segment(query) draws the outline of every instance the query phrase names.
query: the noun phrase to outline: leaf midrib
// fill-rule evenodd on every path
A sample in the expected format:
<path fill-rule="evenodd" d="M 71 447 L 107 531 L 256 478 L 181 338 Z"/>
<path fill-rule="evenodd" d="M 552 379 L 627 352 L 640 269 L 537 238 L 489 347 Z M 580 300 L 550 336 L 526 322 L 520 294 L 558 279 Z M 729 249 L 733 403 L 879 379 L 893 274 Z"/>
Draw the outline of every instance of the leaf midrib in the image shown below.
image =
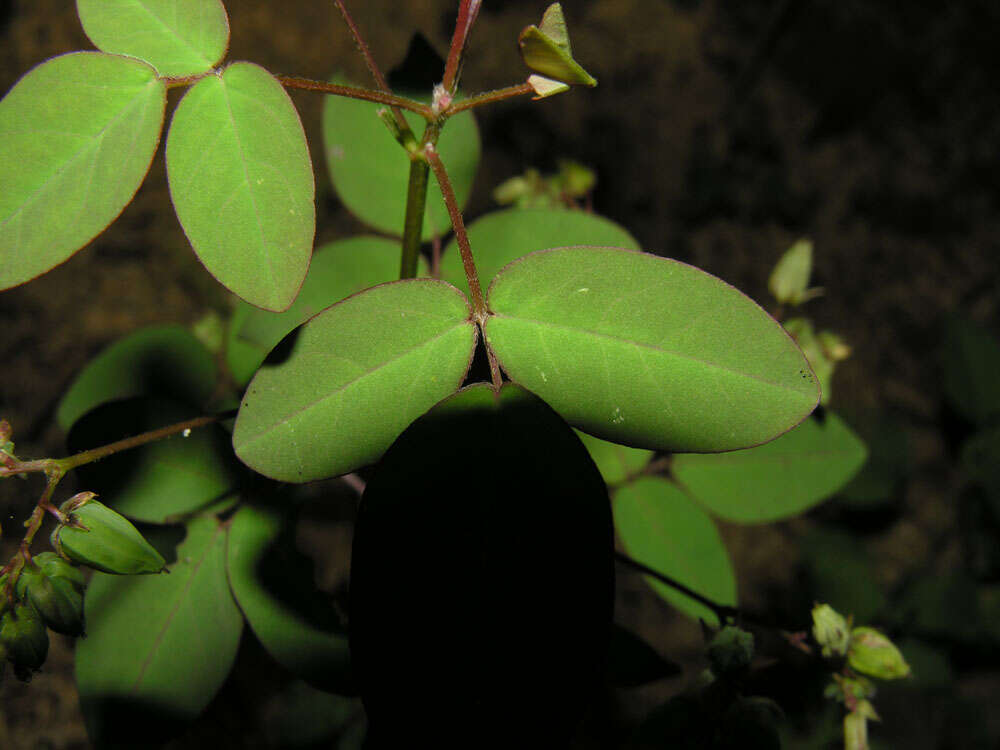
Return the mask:
<path fill-rule="evenodd" d="M 180 35 L 179 31 L 172 28 L 149 8 L 146 5 L 142 0 L 135 0 L 135 4 L 144 11 L 167 32 L 169 36 L 175 39 L 194 54 L 205 66 L 210 67 L 214 61 L 209 59 L 199 50 L 184 38 Z"/>
<path fill-rule="evenodd" d="M 748 380 L 752 380 L 774 388 L 793 393 L 800 396 L 807 396 L 804 392 L 795 388 L 769 380 L 760 376 L 741 371 L 696 357 L 665 349 L 659 346 L 614 335 L 573 326 L 517 316 L 494 313 L 491 317 L 496 319 L 507 320 L 535 325 L 542 328 L 556 329 L 607 340 L 617 343 L 632 346 L 639 350 L 646 350 L 659 353 L 665 356 L 698 364 L 706 368 L 722 371 Z"/>
<path fill-rule="evenodd" d="M 459 324 L 454 325 L 389 359 L 385 360 L 352 378 L 321 397 L 303 406 L 272 424 L 261 432 L 241 443 L 241 447 L 250 447 L 280 427 L 291 422 L 300 415 L 337 396 L 361 380 L 436 342 L 447 335 L 461 328 L 473 328 L 472 322 L 464 318 Z"/>
<path fill-rule="evenodd" d="M 151 664 L 174 618 L 184 602 L 203 564 L 214 547 L 218 534 L 223 531 L 222 525 L 217 525 L 210 538 L 205 545 L 202 555 L 193 566 L 187 581 L 177 597 L 164 622 L 153 641 L 133 684 L 129 691 L 129 695 L 136 695 L 147 671 Z"/>
<path fill-rule="evenodd" d="M 2 229 L 30 205 L 34 203 L 36 196 L 48 187 L 51 182 L 62 177 L 70 166 L 83 157 L 83 153 L 95 148 L 99 148 L 109 129 L 118 124 L 134 107 L 141 99 L 140 95 L 136 95 L 127 102 L 99 131 L 86 141 L 83 145 L 70 155 L 29 195 L 20 204 L 11 214 L 0 220 L 0 229 Z M 154 78 L 140 89 L 140 94 L 145 93 L 149 86 L 158 84 L 163 85 L 159 78 Z"/>

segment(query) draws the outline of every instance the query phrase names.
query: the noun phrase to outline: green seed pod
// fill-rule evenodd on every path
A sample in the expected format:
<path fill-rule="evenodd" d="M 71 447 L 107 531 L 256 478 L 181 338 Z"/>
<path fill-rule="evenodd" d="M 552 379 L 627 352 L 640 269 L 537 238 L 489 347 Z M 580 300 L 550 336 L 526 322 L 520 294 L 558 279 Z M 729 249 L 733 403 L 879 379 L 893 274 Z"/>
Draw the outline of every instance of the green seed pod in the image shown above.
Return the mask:
<path fill-rule="evenodd" d="M 17 583 L 16 589 L 18 598 L 33 605 L 47 626 L 56 632 L 75 637 L 83 636 L 84 630 L 83 607 L 83 596 L 80 590 L 69 580 L 57 577 L 48 577 L 41 568 L 35 565 L 29 565 L 23 569 Z"/>
<path fill-rule="evenodd" d="M 86 579 L 82 570 L 53 552 L 44 552 L 33 556 L 33 561 L 47 577 L 64 579 L 72 583 L 74 587 L 82 591 L 86 585 Z"/>
<path fill-rule="evenodd" d="M 850 646 L 848 652 L 848 661 L 851 668 L 859 672 L 884 680 L 906 677 L 910 674 L 910 668 L 896 646 L 883 634 L 874 628 L 866 627 L 856 627 L 851 633 Z"/>
<path fill-rule="evenodd" d="M 73 498 L 62 506 L 62 511 L 69 513 L 69 522 L 58 526 L 53 533 L 51 539 L 53 546 L 67 559 L 107 573 L 126 574 L 158 573 L 165 568 L 165 560 L 142 536 L 134 526 L 125 518 L 101 503 L 88 498 L 85 502 L 72 505 Z"/>
<path fill-rule="evenodd" d="M 32 671 L 39 669 L 44 662 L 47 655 L 49 641 L 47 632 L 40 616 L 30 604 L 19 603 L 5 613 L 0 620 L 0 645 L 6 652 L 7 660 L 12 663 L 18 676 L 22 679 L 27 679 Z"/>

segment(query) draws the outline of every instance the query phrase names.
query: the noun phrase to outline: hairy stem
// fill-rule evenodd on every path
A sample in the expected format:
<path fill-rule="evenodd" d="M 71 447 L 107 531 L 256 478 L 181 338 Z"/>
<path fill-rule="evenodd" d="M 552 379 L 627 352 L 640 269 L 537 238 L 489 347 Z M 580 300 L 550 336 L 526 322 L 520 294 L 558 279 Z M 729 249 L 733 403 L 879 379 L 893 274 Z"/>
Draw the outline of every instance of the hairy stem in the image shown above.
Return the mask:
<path fill-rule="evenodd" d="M 484 323 L 488 313 L 471 250 L 461 211 L 458 205 L 451 181 L 433 143 L 426 143 L 423 149 L 423 153 L 435 175 L 446 205 L 456 237 L 472 299 L 474 316 L 479 324 Z"/>
<path fill-rule="evenodd" d="M 396 95 L 390 92 L 374 91 L 358 87 L 345 86 L 326 82 L 284 75 L 276 75 L 277 80 L 287 88 L 311 91 L 369 101 L 412 111 L 428 119 L 433 117 L 430 107 L 418 101 Z"/>
<path fill-rule="evenodd" d="M 478 15 L 483 0 L 462 0 L 460 5 L 443 78 L 442 85 L 449 92 L 454 92 L 457 88 L 464 54 L 470 30 Z"/>
<path fill-rule="evenodd" d="M 527 83 L 523 83 L 495 90 L 481 93 L 452 104 L 445 112 L 445 116 L 451 116 L 466 110 L 516 97 L 534 93 L 532 86 Z"/>
<path fill-rule="evenodd" d="M 377 64 L 368 46 L 348 10 L 343 0 L 334 0 L 354 40 L 356 47 L 362 55 L 368 68 L 380 91 L 386 94 L 392 94 L 385 78 Z M 412 132 L 401 111 L 399 106 L 390 104 L 393 115 L 400 129 L 404 134 Z"/>

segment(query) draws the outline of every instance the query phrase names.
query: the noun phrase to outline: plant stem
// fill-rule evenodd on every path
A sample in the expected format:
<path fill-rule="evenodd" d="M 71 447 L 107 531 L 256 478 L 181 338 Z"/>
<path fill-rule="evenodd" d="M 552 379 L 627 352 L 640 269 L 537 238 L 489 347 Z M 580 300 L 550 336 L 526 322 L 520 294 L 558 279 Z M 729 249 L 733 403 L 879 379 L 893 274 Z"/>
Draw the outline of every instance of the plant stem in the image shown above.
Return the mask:
<path fill-rule="evenodd" d="M 483 93 L 462 100 L 453 104 L 445 111 L 444 115 L 449 117 L 468 109 L 528 94 L 534 93 L 532 86 L 527 83 L 523 83 Z"/>
<path fill-rule="evenodd" d="M 615 556 L 616 560 L 645 574 L 650 576 L 710 609 L 718 619 L 720 623 L 724 623 L 729 619 L 737 618 L 741 614 L 736 607 L 720 604 L 711 600 L 681 583 L 621 553 L 616 551 Z"/>
<path fill-rule="evenodd" d="M 237 414 L 236 409 L 216 415 L 201 416 L 117 441 L 109 444 L 75 454 L 65 458 L 55 460 L 56 465 L 64 472 L 118 453 L 169 437 L 173 435 L 218 422 L 231 418 Z"/>
<path fill-rule="evenodd" d="M 429 171 L 428 163 L 424 159 L 415 158 L 411 160 L 408 185 L 401 258 L 400 279 L 414 278 L 416 276 L 425 210 Z"/>
<path fill-rule="evenodd" d="M 396 95 L 389 92 L 375 91 L 363 88 L 342 85 L 285 75 L 276 75 L 277 80 L 287 88 L 311 91 L 380 103 L 395 108 L 400 108 L 415 112 L 428 119 L 433 117 L 430 107 L 418 101 Z"/>
<path fill-rule="evenodd" d="M 362 55 L 368 68 L 380 91 L 387 95 L 392 93 L 385 78 L 377 64 L 368 46 L 345 5 L 344 0 L 334 0 L 355 42 L 356 47 Z M 390 105 L 397 123 L 404 134 L 412 132 L 398 105 Z"/>
<path fill-rule="evenodd" d="M 472 299 L 474 316 L 481 327 L 488 315 L 487 307 L 484 299 L 462 215 L 457 202 L 453 187 L 442 162 L 433 143 L 426 143 L 423 149 L 424 156 L 434 172 L 448 211 L 462 258 L 464 268 Z"/>
<path fill-rule="evenodd" d="M 446 91 L 453 93 L 457 88 L 463 59 L 469 33 L 478 15 L 483 0 L 462 0 L 460 5 L 443 78 L 442 85 Z"/>
<path fill-rule="evenodd" d="M 170 425 L 59 459 L 46 458 L 28 461 L 19 461 L 14 465 L 0 467 L 0 478 L 29 473 L 45 473 L 49 475 L 60 473 L 60 477 L 68 471 L 82 465 L 96 461 L 119 452 L 137 447 L 189 430 L 231 418 L 236 415 L 236 411 L 232 410 L 218 414 L 199 417 Z"/>

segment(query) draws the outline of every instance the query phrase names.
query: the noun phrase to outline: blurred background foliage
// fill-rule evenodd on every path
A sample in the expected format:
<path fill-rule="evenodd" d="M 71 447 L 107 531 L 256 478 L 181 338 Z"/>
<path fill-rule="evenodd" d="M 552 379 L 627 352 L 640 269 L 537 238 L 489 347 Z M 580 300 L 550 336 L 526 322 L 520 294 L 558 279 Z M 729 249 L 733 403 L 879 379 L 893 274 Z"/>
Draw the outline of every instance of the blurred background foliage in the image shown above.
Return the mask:
<path fill-rule="evenodd" d="M 1000 7 L 985 0 L 949 4 L 879 0 L 568 0 L 564 5 L 576 55 L 601 82 L 597 90 L 575 91 L 541 103 L 514 101 L 478 112 L 485 150 L 467 216 L 491 210 L 493 187 L 533 167 L 549 175 L 567 158 L 595 170 L 594 208 L 628 229 L 643 247 L 703 267 L 768 306 L 767 275 L 784 250 L 803 235 L 815 242 L 815 284 L 827 292 L 805 308 L 818 327 L 836 330 L 854 351 L 834 375 L 834 406 L 870 445 L 869 465 L 839 496 L 800 518 L 768 525 L 719 524 L 737 572 L 741 606 L 782 629 L 807 629 L 813 601 L 826 601 L 863 624 L 877 624 L 899 642 L 916 676 L 884 687 L 875 701 L 883 720 L 871 729 L 876 748 L 994 748 L 1000 736 L 1000 715 L 991 710 L 1000 694 L 1000 442 L 998 438 L 1000 299 L 1000 216 L 993 166 L 1000 160 L 1000 115 L 994 82 Z M 148 323 L 194 323 L 212 309 L 226 315 L 232 302 L 195 260 L 170 209 L 160 157 L 138 196 L 111 228 L 70 261 L 34 282 L 0 295 L 0 411 L 14 426 L 21 456 L 61 455 L 66 448 L 53 411 L 59 396 L 86 361 L 112 341 Z M 248 634 L 235 672 L 202 721 L 174 747 L 331 747 L 357 747 L 364 728 L 355 704 L 289 681 Z M 667 607 L 635 572 L 619 567 L 616 620 L 685 671 L 638 687 L 611 688 L 581 733 L 579 748 L 628 747 L 634 730 L 705 667 L 699 626 Z M 337 69 L 365 81 L 365 70 L 330 3 L 230 0 L 231 60 L 250 59 L 275 72 L 323 78 Z M 84 748 L 87 744 L 73 683 L 70 642 L 57 636 L 47 666 L 28 688 L 10 679 L 0 687 L 0 747 Z M 758 652 L 747 693 L 772 697 L 784 709 L 786 747 L 827 748 L 839 743 L 840 709 L 821 698 L 826 676 L 771 632 L 758 633 Z M 67 0 L 1 0 L 0 5 L 0 90 L 48 56 L 90 47 Z M 443 54 L 455 19 L 453 0 L 368 0 L 350 5 L 384 68 L 400 62 L 416 29 Z M 524 76 L 515 42 L 519 29 L 537 20 L 544 2 L 485 0 L 463 79 L 467 91 L 504 86 Z M 318 585 L 343 597 L 355 500 L 335 485 L 312 484 L 296 537 L 300 548 L 315 559 Z M 317 171 L 318 244 L 357 233 L 361 226 L 337 203 L 323 168 L 319 97 L 295 92 Z M 0 496 L 0 520 L 8 531 L 32 504 L 34 487 L 16 483 Z"/>

